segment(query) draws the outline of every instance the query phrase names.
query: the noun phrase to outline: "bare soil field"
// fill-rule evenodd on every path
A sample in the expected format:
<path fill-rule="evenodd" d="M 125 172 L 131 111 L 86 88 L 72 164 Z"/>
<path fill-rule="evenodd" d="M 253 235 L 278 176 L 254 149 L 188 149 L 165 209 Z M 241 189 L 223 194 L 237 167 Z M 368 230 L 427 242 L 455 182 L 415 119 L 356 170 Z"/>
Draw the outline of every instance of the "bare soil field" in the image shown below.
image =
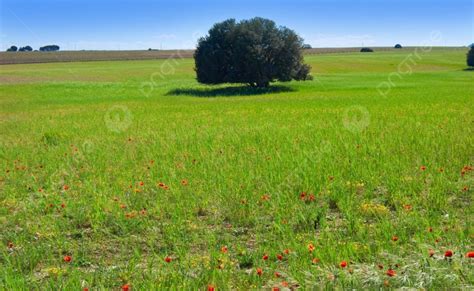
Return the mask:
<path fill-rule="evenodd" d="M 47 52 L 41 52 L 37 51 L 31 52 L 0 52 L 0 64 L 42 63 L 59 62 L 94 61 L 127 60 L 143 60 L 156 59 L 179 58 L 188 58 L 193 56 L 193 50 L 151 50 L 153 51 L 144 50 L 142 51 L 69 51 Z"/>
<path fill-rule="evenodd" d="M 0 65 L 5 64 L 45 63 L 58 62 L 72 62 L 95 61 L 130 60 L 145 60 L 156 59 L 179 58 L 189 58 L 193 56 L 194 50 L 154 50 L 150 51 L 146 50 L 140 51 L 70 51 L 48 52 L 41 52 L 37 51 L 31 52 L 0 52 Z M 358 52 L 362 48 L 358 47 L 350 48 L 316 48 L 305 50 L 305 54 L 347 53 Z M 391 51 L 398 50 L 391 47 L 374 47 L 374 52 L 383 51 Z M 465 47 L 449 47 L 452 49 L 465 50 Z M 413 50 L 417 47 L 406 47 L 401 50 Z M 447 49 L 442 47 L 434 48 L 435 49 Z"/>

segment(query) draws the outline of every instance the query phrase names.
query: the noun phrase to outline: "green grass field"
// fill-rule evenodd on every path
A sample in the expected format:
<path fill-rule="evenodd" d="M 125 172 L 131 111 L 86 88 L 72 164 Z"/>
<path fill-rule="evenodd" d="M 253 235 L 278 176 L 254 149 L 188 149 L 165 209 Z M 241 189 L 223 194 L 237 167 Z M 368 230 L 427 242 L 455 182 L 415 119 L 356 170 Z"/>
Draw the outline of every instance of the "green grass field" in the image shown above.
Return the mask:
<path fill-rule="evenodd" d="M 445 288 L 474 289 L 474 261 L 466 256 L 474 247 L 474 207 L 472 202 L 474 182 L 474 71 L 465 70 L 465 51 L 441 49 L 420 53 L 410 72 L 393 78 L 392 91 L 382 96 L 377 89 L 414 49 L 395 52 L 328 54 L 306 56 L 316 80 L 278 84 L 266 91 L 233 86 L 208 87 L 196 84 L 192 59 L 8 65 L 0 66 L 1 157 L 0 196 L 0 289 L 56 289 L 79 290 L 118 289 L 127 283 L 132 289 L 170 288 L 175 289 L 222 289 L 295 288 Z M 139 89 L 154 79 L 152 91 Z M 452 257 L 445 257 L 445 251 L 453 251 Z"/>

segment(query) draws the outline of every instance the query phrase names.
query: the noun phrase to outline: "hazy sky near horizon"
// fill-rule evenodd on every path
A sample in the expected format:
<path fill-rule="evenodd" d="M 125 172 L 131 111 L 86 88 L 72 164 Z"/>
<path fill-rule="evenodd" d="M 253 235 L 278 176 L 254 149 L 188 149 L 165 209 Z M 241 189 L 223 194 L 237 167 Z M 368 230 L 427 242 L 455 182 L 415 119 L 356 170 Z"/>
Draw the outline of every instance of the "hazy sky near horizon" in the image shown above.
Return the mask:
<path fill-rule="evenodd" d="M 46 44 L 59 44 L 63 50 L 114 50 L 159 48 L 166 49 L 179 49 L 194 48 L 198 38 L 206 34 L 212 24 L 229 18 L 244 19 L 259 16 L 272 19 L 278 24 L 292 28 L 314 47 L 387 46 L 393 46 L 396 42 L 406 46 L 427 45 L 463 46 L 474 42 L 474 0 L 352 0 L 292 0 L 202 0 L 198 1 L 182 0 L 33 0 L 0 0 L 0 49 L 4 50 L 12 45 L 22 46 L 30 45 L 35 49 Z M 440 34 L 442 38 L 431 41 L 432 32 Z"/>

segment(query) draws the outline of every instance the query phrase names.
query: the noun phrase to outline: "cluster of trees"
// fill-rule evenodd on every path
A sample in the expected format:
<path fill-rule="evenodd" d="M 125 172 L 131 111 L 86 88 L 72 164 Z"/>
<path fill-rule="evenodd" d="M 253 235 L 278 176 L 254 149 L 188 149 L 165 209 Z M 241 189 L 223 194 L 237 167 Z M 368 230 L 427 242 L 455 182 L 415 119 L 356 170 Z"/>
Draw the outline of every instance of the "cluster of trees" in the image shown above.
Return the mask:
<path fill-rule="evenodd" d="M 33 50 L 31 46 L 27 46 L 18 48 L 17 46 L 12 46 L 6 50 L 8 51 L 7 52 L 25 51 L 31 51 Z"/>
<path fill-rule="evenodd" d="M 209 30 L 209 34 L 199 40 L 197 48 L 194 54 L 197 77 L 198 82 L 206 84 L 235 83 L 241 83 L 256 87 L 268 87 L 270 83 L 275 81 L 308 80 L 312 79 L 309 65 L 303 63 L 303 54 L 304 42 L 294 31 L 284 27 L 277 27 L 274 21 L 258 17 L 253 19 L 237 22 L 231 19 L 216 24 Z"/>
<path fill-rule="evenodd" d="M 12 52 L 21 51 L 19 52 L 28 51 L 33 51 L 33 49 L 31 46 L 27 45 L 28 46 L 18 48 L 18 47 L 14 45 L 7 49 L 7 52 Z M 40 51 L 57 51 L 61 48 L 57 45 L 47 45 L 39 48 Z"/>

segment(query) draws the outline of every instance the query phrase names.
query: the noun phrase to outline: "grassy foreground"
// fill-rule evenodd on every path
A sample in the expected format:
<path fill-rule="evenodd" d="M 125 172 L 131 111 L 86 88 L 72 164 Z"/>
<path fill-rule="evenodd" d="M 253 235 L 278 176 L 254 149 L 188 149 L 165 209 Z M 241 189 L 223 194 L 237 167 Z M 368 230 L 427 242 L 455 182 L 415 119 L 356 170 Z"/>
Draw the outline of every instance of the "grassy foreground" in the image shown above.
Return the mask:
<path fill-rule="evenodd" d="M 70 290 L 181 288 L 197 289 L 316 288 L 474 288 L 474 259 L 466 257 L 474 248 L 473 166 L 474 162 L 474 71 L 465 71 L 465 52 L 457 50 L 437 50 L 421 53 L 409 70 L 399 65 L 413 50 L 395 52 L 357 53 L 306 56 L 313 69 L 314 81 L 278 84 L 267 93 L 234 86 L 204 87 L 194 81 L 193 59 L 13 65 L 0 66 L 0 134 L 0 289 L 66 289 Z M 401 72 L 386 91 L 389 73 Z"/>

